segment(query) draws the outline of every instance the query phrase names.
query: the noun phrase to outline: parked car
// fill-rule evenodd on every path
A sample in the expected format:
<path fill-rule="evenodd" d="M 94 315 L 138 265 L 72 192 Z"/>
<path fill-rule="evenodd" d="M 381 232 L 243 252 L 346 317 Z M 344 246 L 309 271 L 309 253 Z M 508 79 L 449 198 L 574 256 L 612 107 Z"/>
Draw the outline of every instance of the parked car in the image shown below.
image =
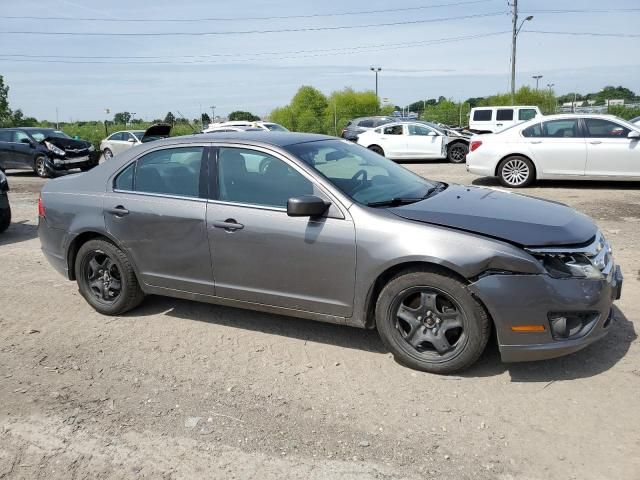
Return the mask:
<path fill-rule="evenodd" d="M 356 118 L 348 122 L 347 124 L 341 133 L 341 137 L 351 141 L 356 142 L 359 134 L 360 134 L 386 124 L 398 122 L 398 119 L 394 117 L 380 116 L 375 116 L 371 117 L 364 117 Z"/>
<path fill-rule="evenodd" d="M 26 169 L 33 170 L 38 176 L 46 178 L 60 171 L 79 168 L 84 172 L 98 165 L 99 155 L 89 141 L 73 139 L 62 131 L 48 128 L 26 127 L 0 129 L 0 170 L 15 169 Z"/>
<path fill-rule="evenodd" d="M 470 113 L 469 130 L 479 134 L 496 132 L 502 130 L 518 123 L 542 116 L 542 114 L 537 106 L 499 106 L 495 107 L 480 107 L 472 108 Z"/>
<path fill-rule="evenodd" d="M 104 315 L 119 315 L 140 305 L 145 294 L 157 294 L 366 328 L 376 328 L 387 348 L 406 366 L 437 373 L 450 373 L 472 365 L 482 352 L 493 330 L 504 362 L 550 358 L 574 352 L 604 336 L 612 327 L 612 302 L 621 295 L 622 277 L 604 237 L 591 219 L 561 204 L 480 187 L 449 184 L 427 180 L 358 145 L 319 134 L 240 132 L 220 135 L 193 135 L 162 140 L 121 154 L 84 175 L 49 181 L 40 192 L 38 231 L 44 255 L 57 271 L 78 283 L 80 293 L 93 308 Z"/>
<path fill-rule="evenodd" d="M 464 163 L 468 152 L 470 139 L 473 134 L 461 129 L 457 129 L 447 126 L 424 121 L 419 121 L 419 122 L 437 130 L 447 137 L 447 159 L 452 163 Z"/>
<path fill-rule="evenodd" d="M 9 202 L 8 195 L 9 187 L 7 178 L 4 173 L 0 170 L 0 234 L 7 230 L 10 225 L 11 221 L 11 210 Z"/>
<path fill-rule="evenodd" d="M 167 124 L 155 124 L 144 130 L 132 130 L 115 132 L 105 139 L 100 144 L 100 150 L 105 160 L 111 158 L 116 154 L 120 153 L 136 145 L 164 138 L 169 137 L 172 126 Z"/>
<path fill-rule="evenodd" d="M 442 131 L 419 122 L 400 122 L 387 124 L 372 130 L 367 131 L 358 135 L 358 144 L 363 146 L 381 155 L 394 160 L 423 159 L 445 159 L 448 155 L 447 146 L 448 138 Z"/>
<path fill-rule="evenodd" d="M 228 122 L 212 123 L 202 133 L 208 133 L 215 130 L 219 131 L 220 128 L 239 127 L 254 128 L 266 131 L 273 131 L 286 132 L 290 131 L 281 125 L 272 122 L 254 121 L 226 121 Z"/>
<path fill-rule="evenodd" d="M 640 180 L 640 127 L 610 115 L 589 115 L 565 114 L 537 118 L 494 134 L 472 137 L 467 162 L 468 171 L 477 175 L 498 177 L 503 185 L 509 187 L 526 187 L 537 179 L 622 180 Z"/>

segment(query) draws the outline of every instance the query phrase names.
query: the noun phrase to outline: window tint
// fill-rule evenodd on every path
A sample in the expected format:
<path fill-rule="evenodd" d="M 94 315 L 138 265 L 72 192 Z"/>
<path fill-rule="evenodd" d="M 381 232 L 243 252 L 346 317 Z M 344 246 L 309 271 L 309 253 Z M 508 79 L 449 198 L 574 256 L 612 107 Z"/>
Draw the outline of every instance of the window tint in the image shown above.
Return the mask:
<path fill-rule="evenodd" d="M 576 119 L 564 119 L 560 120 L 554 120 L 543 123 L 543 137 L 564 138 L 574 138 L 579 137 L 578 120 Z"/>
<path fill-rule="evenodd" d="M 374 125 L 375 127 L 390 123 L 394 120 L 384 119 L 378 119 L 374 121 Z"/>
<path fill-rule="evenodd" d="M 491 121 L 492 117 L 492 110 L 488 109 L 484 109 L 482 110 L 476 110 L 474 111 L 473 120 L 476 121 Z"/>
<path fill-rule="evenodd" d="M 393 126 L 386 127 L 383 129 L 383 133 L 387 135 L 402 135 L 403 133 L 403 126 L 401 125 L 395 125 Z"/>
<path fill-rule="evenodd" d="M 428 136 L 431 131 L 432 130 L 425 126 L 415 125 L 409 125 L 408 127 L 409 135 L 411 135 Z"/>
<path fill-rule="evenodd" d="M 535 109 L 520 109 L 518 113 L 518 119 L 521 121 L 527 121 L 532 119 L 535 118 L 535 117 L 537 113 Z"/>
<path fill-rule="evenodd" d="M 220 148 L 218 158 L 218 169 L 219 199 L 225 201 L 275 207 L 286 207 L 289 198 L 304 195 L 310 195 L 314 193 L 314 185 L 298 172 L 281 160 L 268 154 L 253 150 L 234 148 Z"/>
<path fill-rule="evenodd" d="M 512 121 L 513 119 L 513 109 L 498 109 L 496 115 L 496 120 L 499 121 Z"/>
<path fill-rule="evenodd" d="M 138 159 L 134 179 L 134 190 L 139 192 L 164 194 L 182 196 L 198 197 L 200 192 L 201 165 L 204 147 L 185 147 L 159 150 L 149 153 Z"/>
<path fill-rule="evenodd" d="M 363 120 L 359 122 L 359 127 L 370 128 L 374 127 L 374 121 L 372 120 Z"/>
<path fill-rule="evenodd" d="M 109 137 L 109 140 L 118 141 L 122 140 L 122 133 L 120 132 L 116 133 L 115 133 Z"/>
<path fill-rule="evenodd" d="M 537 123 L 527 128 L 522 131 L 522 135 L 525 137 L 542 137 L 542 127 L 541 123 Z"/>
<path fill-rule="evenodd" d="M 133 191 L 133 183 L 135 168 L 135 163 L 136 162 L 132 163 L 116 177 L 114 184 L 114 189 L 116 190 Z"/>
<path fill-rule="evenodd" d="M 630 131 L 630 130 L 617 123 L 608 120 L 587 118 L 585 121 L 587 133 L 587 137 L 606 138 L 626 138 Z"/>
<path fill-rule="evenodd" d="M 5 142 L 11 142 L 13 137 L 12 133 L 14 132 L 10 131 L 0 131 L 0 141 Z"/>

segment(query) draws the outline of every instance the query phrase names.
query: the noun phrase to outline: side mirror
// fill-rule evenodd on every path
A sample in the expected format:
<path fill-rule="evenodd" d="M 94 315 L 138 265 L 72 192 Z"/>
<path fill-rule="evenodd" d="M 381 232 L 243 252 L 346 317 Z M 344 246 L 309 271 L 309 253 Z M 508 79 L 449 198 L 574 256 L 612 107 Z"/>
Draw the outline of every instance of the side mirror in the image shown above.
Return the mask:
<path fill-rule="evenodd" d="M 287 215 L 291 217 L 317 217 L 323 215 L 331 205 L 318 197 L 311 195 L 304 195 L 306 196 L 291 197 L 287 203 Z"/>
<path fill-rule="evenodd" d="M 629 132 L 628 137 L 629 139 L 633 139 L 637 140 L 640 139 L 640 132 L 633 130 Z"/>

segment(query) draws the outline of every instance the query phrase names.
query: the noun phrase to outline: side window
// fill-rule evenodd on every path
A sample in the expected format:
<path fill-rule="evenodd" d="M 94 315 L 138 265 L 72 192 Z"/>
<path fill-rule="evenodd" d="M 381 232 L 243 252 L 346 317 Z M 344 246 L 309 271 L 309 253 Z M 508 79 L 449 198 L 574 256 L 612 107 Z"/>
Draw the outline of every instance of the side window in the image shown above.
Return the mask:
<path fill-rule="evenodd" d="M 409 135 L 426 136 L 428 136 L 431 130 L 431 129 L 428 128 L 424 126 L 416 125 L 409 125 L 408 127 Z"/>
<path fill-rule="evenodd" d="M 359 127 L 370 128 L 374 127 L 374 121 L 372 120 L 364 120 L 359 122 Z"/>
<path fill-rule="evenodd" d="M 514 117 L 514 113 L 513 109 L 498 109 L 496 115 L 496 120 L 499 121 L 512 121 Z"/>
<path fill-rule="evenodd" d="M 114 190 L 133 191 L 133 184 L 135 168 L 135 162 L 133 162 L 118 175 L 115 180 L 114 185 Z"/>
<path fill-rule="evenodd" d="M 268 154 L 253 150 L 236 148 L 223 148 L 219 148 L 218 164 L 219 199 L 225 201 L 266 206 L 275 207 L 286 207 L 289 198 L 297 196 L 314 194 L 314 185 L 302 175 L 283 161 Z"/>
<path fill-rule="evenodd" d="M 523 130 L 522 133 L 523 136 L 528 138 L 531 137 L 542 137 L 542 127 L 540 123 L 537 123 Z"/>
<path fill-rule="evenodd" d="M 24 139 L 30 140 L 29 139 L 29 137 L 25 132 L 21 131 L 14 131 L 13 142 L 18 143 L 19 143 Z"/>
<path fill-rule="evenodd" d="M 587 137 L 598 138 L 626 138 L 630 131 L 629 129 L 617 123 L 608 120 L 588 118 L 585 121 L 587 133 Z"/>
<path fill-rule="evenodd" d="M 123 132 L 122 135 L 122 140 L 125 141 L 129 141 L 129 139 L 133 139 L 132 135 L 131 134 L 127 132 Z"/>
<path fill-rule="evenodd" d="M 200 191 L 201 167 L 204 147 L 186 147 L 157 150 L 138 158 L 135 171 L 133 188 L 136 192 L 155 193 L 180 196 L 199 197 Z"/>
<path fill-rule="evenodd" d="M 116 133 L 115 133 L 109 137 L 109 140 L 115 141 L 119 141 L 122 140 L 122 133 L 120 132 Z"/>
<path fill-rule="evenodd" d="M 490 109 L 484 109 L 482 110 L 476 110 L 474 111 L 473 120 L 476 121 L 491 121 L 492 119 L 492 110 Z"/>
<path fill-rule="evenodd" d="M 523 121 L 527 121 L 532 119 L 536 117 L 537 111 L 534 109 L 520 109 L 518 112 L 518 120 Z"/>
<path fill-rule="evenodd" d="M 402 135 L 403 133 L 403 126 L 401 125 L 395 125 L 393 126 L 386 127 L 383 129 L 383 133 L 387 135 Z"/>
<path fill-rule="evenodd" d="M 543 137 L 562 138 L 576 138 L 580 136 L 578 126 L 578 119 L 563 119 L 561 120 L 554 120 L 543 123 Z"/>
<path fill-rule="evenodd" d="M 0 131 L 0 141 L 3 142 L 11 142 L 13 137 L 13 132 L 11 131 Z"/>

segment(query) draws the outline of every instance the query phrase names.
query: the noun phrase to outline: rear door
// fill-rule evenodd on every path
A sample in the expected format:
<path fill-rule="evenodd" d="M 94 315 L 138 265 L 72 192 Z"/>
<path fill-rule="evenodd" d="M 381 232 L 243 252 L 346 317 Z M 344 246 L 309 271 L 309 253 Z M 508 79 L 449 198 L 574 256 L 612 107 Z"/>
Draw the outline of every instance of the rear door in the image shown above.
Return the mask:
<path fill-rule="evenodd" d="M 494 132 L 497 132 L 506 128 L 516 123 L 514 119 L 514 108 L 497 108 L 495 115 Z"/>
<path fill-rule="evenodd" d="M 111 191 L 106 192 L 104 203 L 104 213 L 106 228 L 113 236 L 121 241 L 137 268 L 142 282 L 151 286 L 205 295 L 214 295 L 214 287 L 210 253 L 207 239 L 206 210 L 208 190 L 206 157 L 209 151 L 204 144 L 184 146 L 166 146 L 145 154 L 118 172 L 114 179 Z"/>
<path fill-rule="evenodd" d="M 528 146 L 537 169 L 541 173 L 548 175 L 571 176 L 584 176 L 587 154 L 586 144 L 578 118 L 569 118 L 567 119 L 560 119 L 537 123 L 527 128 L 522 131 L 523 141 Z"/>
<path fill-rule="evenodd" d="M 5 169 L 10 167 L 7 166 L 7 162 L 10 158 L 11 145 L 13 137 L 13 132 L 10 130 L 0 130 L 0 168 Z"/>
<path fill-rule="evenodd" d="M 404 125 L 391 125 L 381 127 L 382 131 L 380 138 L 380 142 L 386 157 L 393 159 L 398 159 L 407 158 L 408 154 L 407 149 L 407 142 L 408 132 Z"/>
<path fill-rule="evenodd" d="M 10 166 L 10 168 L 24 168 L 29 169 L 34 167 L 34 155 L 35 151 L 32 143 L 33 141 L 29 135 L 23 130 L 14 130 L 12 139 L 11 148 L 7 162 Z"/>
<path fill-rule="evenodd" d="M 627 127 L 612 120 L 596 118 L 584 118 L 586 138 L 587 156 L 586 176 L 605 176 L 640 177 L 640 140 L 627 138 L 631 130 Z"/>

